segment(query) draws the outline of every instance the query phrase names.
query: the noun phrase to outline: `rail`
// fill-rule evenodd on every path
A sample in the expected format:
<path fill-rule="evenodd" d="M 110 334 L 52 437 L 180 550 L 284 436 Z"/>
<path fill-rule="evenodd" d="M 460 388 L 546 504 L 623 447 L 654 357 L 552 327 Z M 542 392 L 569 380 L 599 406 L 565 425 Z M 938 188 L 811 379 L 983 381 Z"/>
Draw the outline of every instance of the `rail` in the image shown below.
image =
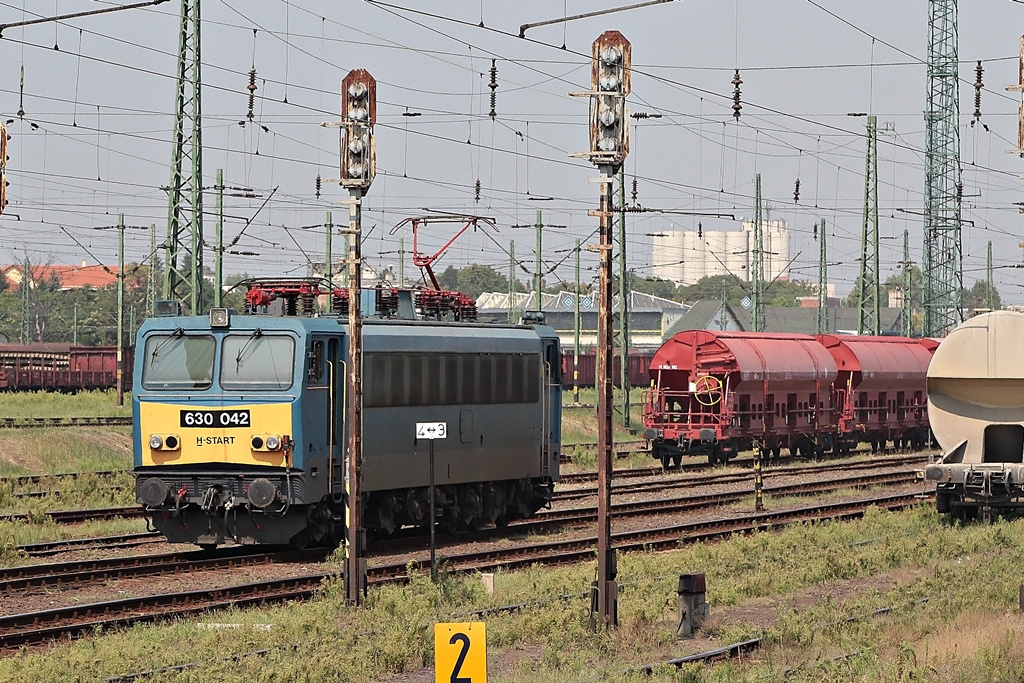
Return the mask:
<path fill-rule="evenodd" d="M 129 416 L 95 416 L 93 417 L 6 417 L 0 418 L 0 429 L 45 428 L 80 427 L 132 426 L 134 420 Z"/>

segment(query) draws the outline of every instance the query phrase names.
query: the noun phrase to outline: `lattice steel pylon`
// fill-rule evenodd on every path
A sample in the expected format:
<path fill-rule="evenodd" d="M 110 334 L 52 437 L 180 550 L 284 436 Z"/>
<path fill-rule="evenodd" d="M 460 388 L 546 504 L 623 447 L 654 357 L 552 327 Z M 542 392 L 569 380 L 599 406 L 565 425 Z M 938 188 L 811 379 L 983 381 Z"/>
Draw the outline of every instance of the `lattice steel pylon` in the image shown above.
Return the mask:
<path fill-rule="evenodd" d="M 762 212 L 761 177 L 759 173 L 755 177 L 755 201 L 753 227 L 754 231 L 753 237 L 754 243 L 751 252 L 751 276 L 752 304 L 751 329 L 755 332 L 764 332 L 766 327 L 765 304 L 765 283 Z"/>
<path fill-rule="evenodd" d="M 169 205 L 163 297 L 185 301 L 191 314 L 199 314 L 202 303 L 203 263 L 202 137 L 201 106 L 200 0 L 182 0 L 178 58 L 176 75 L 175 120 L 172 135 L 172 157 L 169 189 Z"/>
<path fill-rule="evenodd" d="M 878 335 L 880 331 L 879 233 L 878 210 L 877 121 L 875 116 L 867 116 L 865 183 L 862 234 L 861 257 L 860 261 L 858 334 Z"/>
<path fill-rule="evenodd" d="M 929 32 L 927 62 L 928 84 L 925 116 L 926 134 L 923 280 L 922 303 L 924 317 L 923 332 L 925 336 L 944 336 L 963 320 L 961 297 L 963 286 L 961 234 L 960 144 L 959 131 L 957 0 L 928 0 Z"/>

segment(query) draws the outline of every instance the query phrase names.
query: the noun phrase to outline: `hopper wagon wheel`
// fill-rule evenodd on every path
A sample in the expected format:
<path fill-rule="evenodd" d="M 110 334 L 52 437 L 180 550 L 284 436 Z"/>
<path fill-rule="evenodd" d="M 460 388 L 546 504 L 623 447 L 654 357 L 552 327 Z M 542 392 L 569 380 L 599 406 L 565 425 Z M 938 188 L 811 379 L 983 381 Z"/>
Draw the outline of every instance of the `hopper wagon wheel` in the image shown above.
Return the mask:
<path fill-rule="evenodd" d="M 722 382 L 717 377 L 710 375 L 706 375 L 698 378 L 694 384 L 693 396 L 702 406 L 713 406 L 718 404 L 722 399 Z"/>
<path fill-rule="evenodd" d="M 671 456 L 671 464 L 673 468 L 678 469 L 681 467 L 682 459 L 682 453 L 678 453 Z"/>

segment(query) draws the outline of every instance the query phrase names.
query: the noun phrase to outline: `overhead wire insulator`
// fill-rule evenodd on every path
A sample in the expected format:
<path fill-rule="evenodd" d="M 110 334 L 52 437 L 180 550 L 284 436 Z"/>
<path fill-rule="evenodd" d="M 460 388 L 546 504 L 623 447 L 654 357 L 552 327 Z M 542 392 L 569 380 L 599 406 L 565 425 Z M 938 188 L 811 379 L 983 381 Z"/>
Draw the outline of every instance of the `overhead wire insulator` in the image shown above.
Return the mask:
<path fill-rule="evenodd" d="M 732 106 L 734 118 L 738 120 L 741 115 L 741 111 L 742 107 L 741 102 L 741 91 L 740 86 L 743 82 L 738 69 L 735 69 L 734 77 L 731 82 L 734 86 L 733 97 L 733 104 Z"/>
<path fill-rule="evenodd" d="M 633 205 L 636 206 L 636 202 L 638 194 L 638 185 L 637 178 L 634 176 L 632 179 L 631 200 Z"/>
<path fill-rule="evenodd" d="M 958 204 L 962 204 L 963 192 L 963 182 L 961 181 L 956 184 L 956 200 Z"/>
<path fill-rule="evenodd" d="M 315 195 L 317 199 L 320 199 L 321 197 L 322 179 L 320 174 L 317 174 L 315 181 Z"/>
<path fill-rule="evenodd" d="M 798 177 L 795 181 L 793 196 L 794 198 L 794 203 L 798 203 L 800 194 L 800 180 Z"/>
<path fill-rule="evenodd" d="M 24 99 L 24 94 L 25 72 L 24 66 L 22 63 L 20 71 L 19 98 L 19 108 L 16 115 L 20 118 L 24 118 L 25 112 L 23 103 Z"/>
<path fill-rule="evenodd" d="M 479 178 L 475 182 L 475 201 L 478 202 L 480 201 L 481 193 L 481 182 Z"/>
<path fill-rule="evenodd" d="M 974 126 L 975 122 L 981 119 L 981 91 L 984 86 L 983 79 L 983 68 L 982 61 L 978 59 L 976 66 L 976 81 L 974 84 L 975 91 L 974 102 L 975 109 L 973 113 L 973 119 L 970 126 Z"/>
<path fill-rule="evenodd" d="M 254 65 L 249 72 L 249 83 L 247 87 L 249 92 L 247 118 L 251 123 L 254 119 L 254 98 L 256 90 L 258 89 L 256 83 L 256 75 L 257 73 Z"/>
<path fill-rule="evenodd" d="M 699 240 L 700 239 L 702 239 L 702 223 L 700 220 L 698 223 L 698 231 L 697 231 Z"/>
<path fill-rule="evenodd" d="M 818 234 L 819 226 L 817 222 L 815 222 L 813 226 L 813 236 L 814 240 L 818 240 Z"/>
<path fill-rule="evenodd" d="M 496 60 L 492 58 L 492 62 L 490 70 L 490 80 L 489 87 L 491 91 L 490 94 L 490 110 L 489 115 L 493 122 L 496 117 L 496 90 L 498 86 L 496 78 L 497 78 L 497 73 Z"/>

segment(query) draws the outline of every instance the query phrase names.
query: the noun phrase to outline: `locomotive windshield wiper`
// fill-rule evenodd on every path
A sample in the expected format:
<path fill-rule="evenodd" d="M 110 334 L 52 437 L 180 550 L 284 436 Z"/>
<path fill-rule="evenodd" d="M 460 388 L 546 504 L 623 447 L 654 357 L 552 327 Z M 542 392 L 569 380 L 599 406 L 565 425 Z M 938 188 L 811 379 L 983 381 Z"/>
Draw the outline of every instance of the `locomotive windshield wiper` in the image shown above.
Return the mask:
<path fill-rule="evenodd" d="M 236 356 L 236 373 L 244 355 L 256 339 L 260 338 L 263 335 L 262 328 L 256 328 L 251 334 Z"/>
<path fill-rule="evenodd" d="M 160 351 L 172 341 L 184 336 L 184 331 L 182 327 L 178 327 L 165 339 L 158 344 L 153 350 L 151 354 L 151 359 L 156 359 Z"/>

